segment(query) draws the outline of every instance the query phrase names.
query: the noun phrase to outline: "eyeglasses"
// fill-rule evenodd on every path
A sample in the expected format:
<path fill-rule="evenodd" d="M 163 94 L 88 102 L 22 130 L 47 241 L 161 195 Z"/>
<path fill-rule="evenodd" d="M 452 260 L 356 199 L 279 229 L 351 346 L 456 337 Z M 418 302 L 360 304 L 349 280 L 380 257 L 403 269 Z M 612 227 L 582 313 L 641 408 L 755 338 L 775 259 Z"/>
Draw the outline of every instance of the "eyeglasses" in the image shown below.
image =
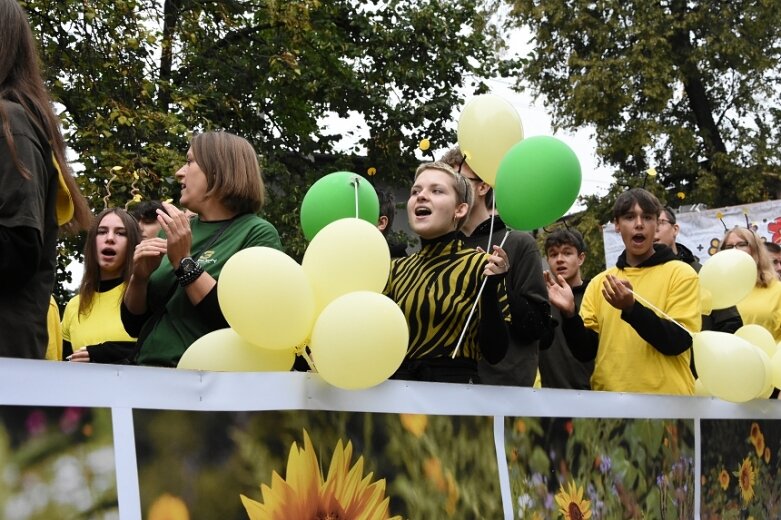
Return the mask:
<path fill-rule="evenodd" d="M 749 247 L 749 243 L 745 241 L 741 241 L 734 244 L 722 244 L 721 249 L 722 250 L 727 250 L 735 248 L 744 249 L 748 249 Z"/>
<path fill-rule="evenodd" d="M 672 225 L 672 222 L 668 220 L 659 218 L 657 221 L 660 224 L 667 224 Z"/>

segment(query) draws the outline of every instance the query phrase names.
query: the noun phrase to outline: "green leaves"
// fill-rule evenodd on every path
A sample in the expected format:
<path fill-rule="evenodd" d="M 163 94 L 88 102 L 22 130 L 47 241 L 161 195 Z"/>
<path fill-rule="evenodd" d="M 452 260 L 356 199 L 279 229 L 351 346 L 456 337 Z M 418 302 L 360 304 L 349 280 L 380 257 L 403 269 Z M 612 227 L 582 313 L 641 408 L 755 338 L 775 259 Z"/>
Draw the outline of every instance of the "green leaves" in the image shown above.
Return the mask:
<path fill-rule="evenodd" d="M 475 1 L 398 0 L 381 5 L 365 5 L 346 0 L 302 0 L 290 1 L 264 0 L 197 2 L 190 0 L 96 0 L 87 3 L 75 0 L 33 0 L 27 3 L 30 21 L 38 37 L 50 89 L 62 112 L 67 143 L 75 153 L 80 185 L 95 209 L 102 209 L 111 167 L 118 165 L 140 176 L 137 186 L 145 199 L 178 199 L 173 174 L 182 164 L 191 132 L 221 128 L 249 138 L 263 160 L 271 201 L 264 213 L 278 227 L 290 254 L 299 255 L 305 246 L 295 216 L 304 192 L 317 178 L 340 169 L 364 173 L 369 166 L 377 167 L 376 182 L 383 185 L 406 184 L 416 163 L 415 152 L 420 137 L 428 137 L 439 148 L 455 142 L 453 113 L 471 91 L 471 77 L 491 75 L 495 65 L 496 31 Z M 335 148 L 339 129 L 320 127 L 324 116 L 334 113 L 344 117 L 357 113 L 366 123 L 369 136 L 352 151 Z M 107 201 L 110 205 L 125 206 L 131 187 L 130 177 L 117 176 Z"/>

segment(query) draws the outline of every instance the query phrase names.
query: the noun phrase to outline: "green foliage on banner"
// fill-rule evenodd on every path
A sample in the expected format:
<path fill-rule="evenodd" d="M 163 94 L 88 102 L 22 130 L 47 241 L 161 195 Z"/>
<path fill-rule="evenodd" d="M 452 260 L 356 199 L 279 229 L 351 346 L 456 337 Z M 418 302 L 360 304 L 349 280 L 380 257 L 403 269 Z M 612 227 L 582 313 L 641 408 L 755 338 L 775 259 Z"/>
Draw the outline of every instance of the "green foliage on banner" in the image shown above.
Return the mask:
<path fill-rule="evenodd" d="M 750 518 L 778 518 L 781 513 L 781 469 L 778 446 L 781 441 L 781 422 L 772 420 L 701 420 L 702 443 L 702 501 L 701 518 L 719 517 L 725 519 Z"/>
<path fill-rule="evenodd" d="M 118 513 L 117 487 L 111 413 L 109 409 L 100 408 L 4 406 L 0 408 L 0 467 L 3 477 L 3 484 L 0 488 L 0 518 L 24 518 L 30 520 L 46 520 L 54 518 L 102 518 L 115 517 Z"/>
<path fill-rule="evenodd" d="M 289 475 L 288 457 L 294 441 L 300 450 L 304 445 L 303 430 L 307 432 L 316 453 L 318 466 L 326 478 L 338 441 L 352 444 L 352 457 L 347 467 L 352 468 L 362 456 L 364 477 L 372 473 L 371 482 L 385 479 L 385 494 L 389 499 L 389 514 L 409 518 L 445 518 L 462 519 L 502 517 L 502 502 L 493 439 L 493 418 L 305 411 L 219 412 L 136 411 L 134 417 L 138 455 L 142 508 L 145 513 L 159 497 L 169 495 L 182 498 L 192 515 L 205 518 L 246 519 L 247 515 L 239 498 L 240 493 L 258 502 L 265 502 L 259 488 L 263 484 L 273 488 L 272 475 L 275 471 L 283 479 Z"/>
<path fill-rule="evenodd" d="M 692 518 L 694 503 L 693 421 L 681 420 L 620 419 L 506 418 L 505 438 L 513 502 L 519 518 L 555 518 L 563 501 L 583 511 L 590 510 L 595 518 Z M 571 486 L 581 493 L 570 493 Z"/>

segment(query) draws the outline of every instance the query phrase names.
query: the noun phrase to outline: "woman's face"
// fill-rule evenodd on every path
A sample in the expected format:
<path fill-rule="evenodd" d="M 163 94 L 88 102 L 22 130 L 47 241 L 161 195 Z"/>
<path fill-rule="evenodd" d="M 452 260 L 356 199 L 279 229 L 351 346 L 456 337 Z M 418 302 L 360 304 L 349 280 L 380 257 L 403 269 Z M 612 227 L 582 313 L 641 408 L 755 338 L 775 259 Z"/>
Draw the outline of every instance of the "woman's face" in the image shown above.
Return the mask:
<path fill-rule="evenodd" d="M 431 239 L 444 235 L 456 229 L 456 221 L 466 215 L 468 208 L 467 204 L 463 203 L 457 204 L 457 196 L 454 184 L 455 179 L 452 175 L 438 169 L 426 169 L 419 174 L 413 185 L 407 204 L 407 211 L 410 228 L 421 237 Z"/>
<path fill-rule="evenodd" d="M 756 262 L 757 261 L 756 254 L 752 249 L 750 242 L 746 240 L 737 233 L 728 233 L 721 246 L 721 250 L 738 249 L 752 256 Z"/>
<path fill-rule="evenodd" d="M 96 242 L 96 249 L 98 265 L 100 269 L 101 280 L 107 280 L 121 277 L 127 254 L 128 243 L 127 230 L 123 222 L 117 214 L 113 213 L 109 213 L 102 218 L 97 229 Z"/>
<path fill-rule="evenodd" d="M 188 149 L 186 163 L 176 172 L 175 176 L 181 187 L 180 205 L 195 213 L 202 213 L 202 207 L 206 201 L 206 194 L 208 190 L 208 185 L 206 175 L 195 161 L 194 157 L 192 153 L 192 149 Z"/>

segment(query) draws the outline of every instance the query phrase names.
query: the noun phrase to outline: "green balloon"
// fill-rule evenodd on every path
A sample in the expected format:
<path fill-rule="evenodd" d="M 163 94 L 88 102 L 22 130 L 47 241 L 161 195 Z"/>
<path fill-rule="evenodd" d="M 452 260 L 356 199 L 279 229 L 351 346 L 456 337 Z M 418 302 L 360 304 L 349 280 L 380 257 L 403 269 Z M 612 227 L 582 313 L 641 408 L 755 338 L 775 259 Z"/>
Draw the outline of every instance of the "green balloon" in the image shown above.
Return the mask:
<path fill-rule="evenodd" d="M 307 240 L 311 240 L 323 228 L 334 221 L 344 218 L 359 218 L 376 225 L 379 217 L 379 201 L 376 191 L 369 181 L 357 174 L 346 171 L 340 171 L 326 175 L 314 183 L 305 194 L 302 204 L 300 214 L 301 227 Z M 357 187 L 357 215 L 356 212 L 356 183 Z"/>
<path fill-rule="evenodd" d="M 578 158 L 570 147 L 556 138 L 547 136 L 536 136 L 527 138 L 513 146 L 505 155 L 499 165 L 495 188 L 496 205 L 501 218 L 510 228 L 529 231 L 548 225 L 563 216 L 577 198 L 581 185 L 581 170 Z"/>

